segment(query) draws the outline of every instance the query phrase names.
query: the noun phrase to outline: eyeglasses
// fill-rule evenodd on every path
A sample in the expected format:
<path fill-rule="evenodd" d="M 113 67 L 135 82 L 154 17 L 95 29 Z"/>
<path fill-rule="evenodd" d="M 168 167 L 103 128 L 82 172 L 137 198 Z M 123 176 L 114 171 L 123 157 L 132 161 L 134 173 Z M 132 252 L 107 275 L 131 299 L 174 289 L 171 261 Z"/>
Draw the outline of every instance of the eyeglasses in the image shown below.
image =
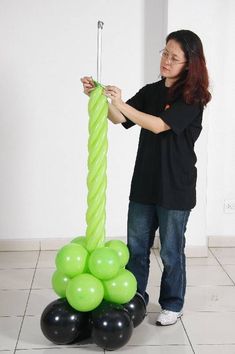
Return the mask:
<path fill-rule="evenodd" d="M 163 49 L 159 52 L 161 57 L 169 62 L 170 66 L 171 65 L 183 64 L 187 62 L 185 61 L 182 62 L 171 55 L 170 54 L 166 49 Z"/>

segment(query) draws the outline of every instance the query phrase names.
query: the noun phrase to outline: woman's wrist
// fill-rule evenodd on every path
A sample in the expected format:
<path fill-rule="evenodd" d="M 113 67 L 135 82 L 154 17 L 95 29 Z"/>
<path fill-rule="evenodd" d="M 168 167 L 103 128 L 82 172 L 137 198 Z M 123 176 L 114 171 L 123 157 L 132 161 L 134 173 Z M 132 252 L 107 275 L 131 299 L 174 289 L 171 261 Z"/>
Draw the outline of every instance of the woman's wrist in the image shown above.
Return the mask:
<path fill-rule="evenodd" d="M 125 104 L 126 103 L 121 100 L 119 100 L 119 101 L 114 103 L 114 105 L 122 114 L 122 110 L 124 109 Z"/>

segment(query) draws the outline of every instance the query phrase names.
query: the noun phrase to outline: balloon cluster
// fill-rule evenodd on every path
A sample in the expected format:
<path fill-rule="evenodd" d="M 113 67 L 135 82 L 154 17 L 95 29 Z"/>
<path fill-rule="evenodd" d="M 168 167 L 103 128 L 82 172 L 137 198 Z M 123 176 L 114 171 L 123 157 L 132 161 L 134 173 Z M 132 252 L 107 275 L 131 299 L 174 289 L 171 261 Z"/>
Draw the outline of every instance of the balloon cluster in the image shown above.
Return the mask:
<path fill-rule="evenodd" d="M 105 243 L 103 247 L 97 248 L 89 254 L 86 248 L 86 237 L 78 237 L 68 244 L 64 246 L 58 251 L 55 261 L 57 268 L 52 277 L 52 286 L 57 295 L 61 297 L 66 297 L 69 304 L 75 309 L 79 311 L 85 312 L 94 310 L 101 303 L 103 299 L 107 301 L 122 304 L 126 303 L 132 299 L 136 292 L 137 288 L 136 280 L 133 274 L 125 268 L 129 258 L 129 252 L 127 247 L 124 242 L 117 240 L 112 240 Z"/>
<path fill-rule="evenodd" d="M 129 259 L 129 250 L 123 241 L 113 240 L 105 243 L 105 214 L 107 175 L 106 177 L 107 157 L 107 124 L 108 104 L 107 99 L 103 94 L 103 87 L 96 82 L 96 88 L 91 92 L 88 106 L 89 116 L 89 132 L 88 151 L 89 149 L 87 182 L 88 188 L 88 207 L 86 215 L 87 226 L 86 235 L 78 237 L 60 249 L 55 258 L 56 270 L 52 277 L 52 286 L 55 292 L 60 298 L 47 306 L 41 315 L 41 328 L 43 333 L 48 339 L 57 344 L 68 344 L 80 341 L 91 336 L 94 342 L 99 346 L 108 350 L 113 350 L 124 346 L 130 338 L 133 330 L 144 319 L 146 312 L 145 302 L 141 295 L 137 293 L 137 283 L 133 274 L 125 268 Z"/>
<path fill-rule="evenodd" d="M 142 296 L 136 292 L 136 280 L 133 274 L 125 268 L 129 258 L 129 252 L 127 247 L 124 242 L 117 240 L 112 240 L 105 243 L 103 247 L 97 248 L 89 254 L 86 248 L 86 238 L 81 236 L 75 239 L 70 243 L 61 248 L 58 252 L 55 259 L 56 269 L 52 277 L 52 286 L 55 292 L 60 298 L 54 301 L 46 307 L 41 316 L 41 328 L 43 333 L 48 339 L 57 344 L 70 344 L 91 337 L 96 344 L 104 349 L 113 350 L 121 347 L 127 343 L 132 334 L 133 328 L 140 324 L 144 318 L 146 313 L 146 307 L 145 302 Z"/>
<path fill-rule="evenodd" d="M 107 302 L 104 299 L 101 304 L 94 310 L 90 312 L 80 312 L 71 307 L 65 298 L 58 299 L 49 304 L 44 310 L 41 316 L 41 329 L 46 338 L 55 344 L 64 345 L 78 343 L 86 339 L 91 338 L 95 344 L 106 350 L 115 350 L 125 345 L 131 337 L 134 327 L 136 327 L 144 320 L 146 309 L 144 298 L 137 292 L 133 299 L 126 304 L 120 305 Z"/>

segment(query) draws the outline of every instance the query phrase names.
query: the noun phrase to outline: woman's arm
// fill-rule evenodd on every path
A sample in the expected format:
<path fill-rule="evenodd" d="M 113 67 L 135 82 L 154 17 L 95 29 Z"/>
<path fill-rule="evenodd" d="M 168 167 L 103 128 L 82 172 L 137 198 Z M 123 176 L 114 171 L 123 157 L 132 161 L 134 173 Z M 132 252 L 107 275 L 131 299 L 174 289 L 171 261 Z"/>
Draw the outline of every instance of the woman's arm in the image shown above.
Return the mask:
<path fill-rule="evenodd" d="M 139 111 L 127 104 L 123 102 L 117 105 L 117 107 L 123 115 L 124 115 L 131 120 L 131 121 L 145 129 L 149 130 L 156 134 L 160 133 L 167 130 L 172 129 L 159 117 L 144 113 Z"/>
<path fill-rule="evenodd" d="M 139 111 L 122 101 L 121 96 L 121 90 L 118 88 L 114 86 L 106 86 L 105 90 L 105 94 L 109 97 L 110 97 L 112 104 L 118 111 L 120 111 L 123 116 L 125 116 L 133 122 L 138 125 L 145 129 L 149 130 L 156 134 L 167 130 L 172 129 L 159 117 L 158 117 L 148 114 Z"/>
<path fill-rule="evenodd" d="M 109 103 L 108 116 L 108 118 L 112 123 L 117 124 L 126 122 L 126 120 L 124 116 L 120 111 L 120 110 L 116 108 L 113 104 Z"/>

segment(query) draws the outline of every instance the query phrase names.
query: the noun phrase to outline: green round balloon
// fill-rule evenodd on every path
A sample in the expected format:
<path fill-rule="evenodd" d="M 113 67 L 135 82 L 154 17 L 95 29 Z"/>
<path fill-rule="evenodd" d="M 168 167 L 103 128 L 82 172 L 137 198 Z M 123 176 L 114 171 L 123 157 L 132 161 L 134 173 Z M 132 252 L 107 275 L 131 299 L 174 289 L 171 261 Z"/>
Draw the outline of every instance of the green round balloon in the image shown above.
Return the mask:
<path fill-rule="evenodd" d="M 84 236 L 79 236 L 75 238 L 70 242 L 73 243 L 79 244 L 82 245 L 86 250 L 86 237 Z"/>
<path fill-rule="evenodd" d="M 68 283 L 70 279 L 69 277 L 57 270 L 53 273 L 52 278 L 52 287 L 55 292 L 59 297 L 64 298 L 66 295 L 66 290 Z"/>
<path fill-rule="evenodd" d="M 99 279 L 104 280 L 110 279 L 114 277 L 118 274 L 120 267 L 120 260 L 116 251 L 108 247 L 102 247 L 94 250 L 90 255 L 88 262 L 88 266 L 90 271 L 93 275 Z"/>
<path fill-rule="evenodd" d="M 57 269 L 62 273 L 71 278 L 72 278 L 77 275 L 82 273 L 84 271 L 86 264 L 88 253 L 87 251 L 82 245 L 74 243 L 70 243 L 61 248 L 58 252 L 56 256 L 56 260 L 55 261 Z"/>
<path fill-rule="evenodd" d="M 101 303 L 103 299 L 104 293 L 104 289 L 101 281 L 90 274 L 84 273 L 77 276 L 70 280 L 66 290 L 66 297 L 70 305 L 75 309 L 82 312 L 86 312 L 94 310 Z"/>
<path fill-rule="evenodd" d="M 136 279 L 133 274 L 129 271 L 125 269 L 121 269 L 116 277 L 113 278 L 109 280 L 105 280 L 103 281 L 104 291 L 104 299 L 110 302 L 118 303 L 119 304 L 123 304 L 128 302 L 133 298 L 136 293 L 137 289 L 137 283 Z"/>
<path fill-rule="evenodd" d="M 115 250 L 117 253 L 120 259 L 121 267 L 122 268 L 126 266 L 129 260 L 130 254 L 129 255 L 129 250 L 127 246 L 123 241 L 119 240 L 111 240 L 105 243 L 106 248 L 107 247 L 111 247 L 110 248 Z"/>

